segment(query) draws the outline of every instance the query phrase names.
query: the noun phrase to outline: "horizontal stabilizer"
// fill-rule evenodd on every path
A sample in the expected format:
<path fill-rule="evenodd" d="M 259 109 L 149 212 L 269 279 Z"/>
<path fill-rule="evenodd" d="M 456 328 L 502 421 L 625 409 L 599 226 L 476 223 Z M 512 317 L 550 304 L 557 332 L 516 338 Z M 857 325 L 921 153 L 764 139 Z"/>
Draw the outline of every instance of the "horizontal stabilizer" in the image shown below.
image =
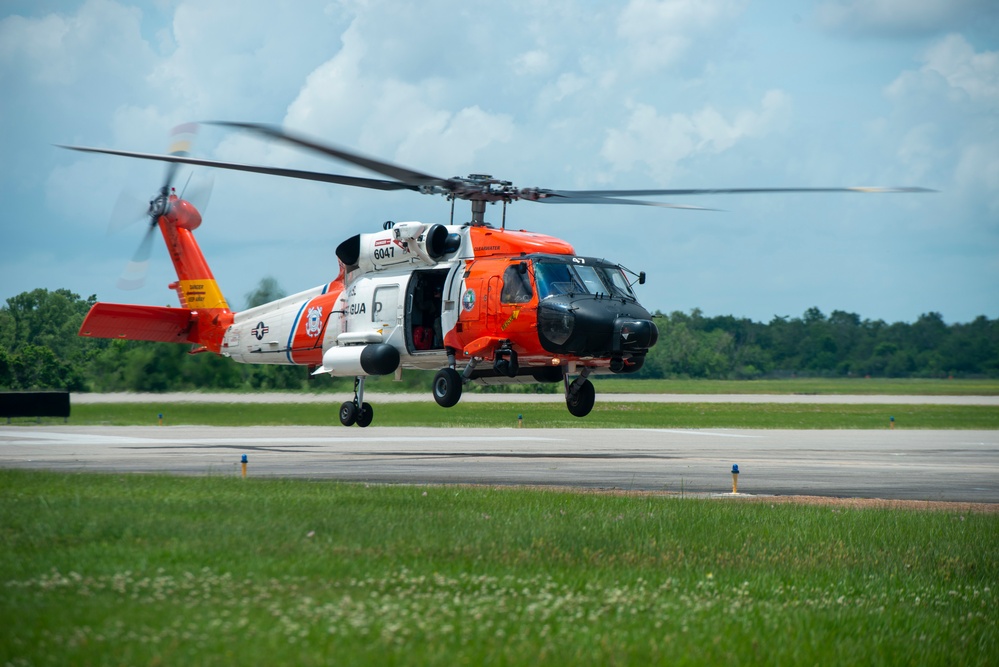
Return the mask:
<path fill-rule="evenodd" d="M 182 343 L 197 342 L 197 320 L 195 312 L 189 309 L 152 306 L 105 303 L 97 303 L 90 310 L 82 324 L 79 335 L 85 337 Z"/>

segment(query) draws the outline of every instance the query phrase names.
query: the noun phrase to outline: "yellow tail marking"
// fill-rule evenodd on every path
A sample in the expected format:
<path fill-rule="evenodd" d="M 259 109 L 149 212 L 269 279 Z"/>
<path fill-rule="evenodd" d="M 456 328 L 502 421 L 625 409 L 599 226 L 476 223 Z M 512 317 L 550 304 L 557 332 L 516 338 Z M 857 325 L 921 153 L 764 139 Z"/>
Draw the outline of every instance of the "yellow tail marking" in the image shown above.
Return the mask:
<path fill-rule="evenodd" d="M 185 296 L 187 308 L 195 310 L 201 308 L 221 308 L 228 309 L 229 307 L 220 290 L 215 280 L 184 280 L 180 281 L 180 290 Z"/>

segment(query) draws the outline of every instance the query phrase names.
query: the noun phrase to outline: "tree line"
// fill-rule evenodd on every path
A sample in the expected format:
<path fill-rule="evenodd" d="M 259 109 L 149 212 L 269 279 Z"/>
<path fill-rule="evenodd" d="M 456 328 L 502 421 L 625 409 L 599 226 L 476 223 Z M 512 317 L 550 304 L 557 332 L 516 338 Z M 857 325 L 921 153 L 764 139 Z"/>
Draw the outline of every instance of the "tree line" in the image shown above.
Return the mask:
<path fill-rule="evenodd" d="M 999 377 L 999 320 L 980 316 L 970 323 L 946 324 L 939 313 L 926 313 L 912 323 L 862 319 L 857 314 L 834 310 L 829 316 L 812 307 L 800 317 L 774 317 L 768 324 L 731 316 L 706 317 L 698 310 L 655 315 L 660 336 L 637 378 L 671 378 L 756 379 L 791 375 L 837 377 Z M 85 299 L 67 289 L 38 289 L 11 297 L 0 310 L 0 390 L 59 389 L 102 392 L 125 391 L 157 392 L 195 390 L 349 390 L 351 378 L 311 378 L 304 367 L 243 365 L 212 354 L 188 354 L 188 346 L 165 343 L 82 338 L 76 335 L 88 310 L 96 301 L 95 295 Z M 271 279 L 265 279 L 257 290 L 247 295 L 249 307 L 284 295 Z M 416 372 L 404 374 L 404 383 L 422 391 L 429 385 L 429 375 Z"/>
<path fill-rule="evenodd" d="M 827 316 L 817 308 L 810 308 L 800 317 L 774 317 L 768 324 L 731 316 L 705 317 L 697 308 L 690 313 L 675 312 L 655 318 L 660 334 L 658 343 L 650 352 L 640 375 L 647 378 L 677 378 L 752 379 L 788 376 L 926 378 L 966 377 L 999 377 L 999 320 L 980 316 L 969 323 L 946 324 L 940 312 L 925 313 L 912 323 L 862 319 L 857 314 L 836 310 Z"/>

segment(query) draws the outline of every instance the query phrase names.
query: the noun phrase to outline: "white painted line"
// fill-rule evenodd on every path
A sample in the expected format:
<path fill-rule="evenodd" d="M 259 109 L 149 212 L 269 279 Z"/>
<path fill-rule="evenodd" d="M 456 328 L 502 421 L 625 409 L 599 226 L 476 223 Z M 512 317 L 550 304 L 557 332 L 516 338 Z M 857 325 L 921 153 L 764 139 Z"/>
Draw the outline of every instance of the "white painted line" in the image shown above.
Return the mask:
<path fill-rule="evenodd" d="M 647 432 L 664 433 L 668 433 L 685 435 L 708 436 L 755 439 L 766 437 L 761 435 L 756 435 L 729 433 L 713 431 L 690 430 L 670 429 L 640 429 Z"/>
<path fill-rule="evenodd" d="M 160 444 L 164 446 L 220 444 L 318 444 L 349 443 L 353 444 L 370 443 L 395 443 L 452 442 L 456 443 L 487 442 L 565 442 L 566 438 L 557 438 L 533 436 L 441 436 L 437 435 L 417 436 L 402 436 L 394 435 L 366 437 L 349 436 L 305 437 L 221 438 L 206 435 L 202 438 L 188 438 L 117 436 L 43 432 L 18 433 L 15 438 L 7 438 L 5 433 L 0 432 L 0 446 L 11 445 L 31 445 L 40 443 L 74 445 L 153 445 Z"/>

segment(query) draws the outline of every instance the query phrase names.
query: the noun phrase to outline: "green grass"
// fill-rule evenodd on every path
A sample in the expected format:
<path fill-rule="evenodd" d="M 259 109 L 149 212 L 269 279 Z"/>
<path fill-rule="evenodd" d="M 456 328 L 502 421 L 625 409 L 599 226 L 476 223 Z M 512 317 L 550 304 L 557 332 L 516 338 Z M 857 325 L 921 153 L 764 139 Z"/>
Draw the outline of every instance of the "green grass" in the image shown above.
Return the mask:
<path fill-rule="evenodd" d="M 890 417 L 895 417 L 896 428 L 925 429 L 999 429 L 999 406 L 911 405 L 712 404 L 704 403 L 672 404 L 599 401 L 591 414 L 582 419 L 571 416 L 562 403 L 532 403 L 526 395 L 523 403 L 462 403 L 450 409 L 439 408 L 430 398 L 420 403 L 374 403 L 375 426 L 516 427 L 519 414 L 523 416 L 524 426 L 552 428 L 608 428 L 612 427 L 675 428 L 854 429 L 888 428 Z M 193 424 L 227 426 L 266 425 L 339 425 L 337 413 L 339 406 L 332 398 L 330 404 L 202 404 L 196 403 L 88 404 L 72 406 L 71 424 L 156 425 L 161 412 L 167 425 Z M 19 423 L 35 423 L 33 419 L 15 421 Z"/>
<path fill-rule="evenodd" d="M 990 665 L 999 663 L 999 514 L 838 508 L 511 489 L 358 485 L 230 478 L 61 474 L 0 470 L 0 664 L 538 664 L 732 664 Z"/>
<path fill-rule="evenodd" d="M 594 380 L 598 393 L 681 394 L 789 394 L 916 395 L 999 395 L 999 379 L 900 379 L 878 378 L 797 378 L 754 380 L 667 379 L 661 380 L 636 379 L 619 376 L 601 376 Z M 404 382 L 396 382 L 392 376 L 370 377 L 366 379 L 367 391 L 383 393 L 429 393 L 435 371 L 406 371 Z M 490 387 L 468 386 L 464 391 L 482 393 L 561 393 L 561 383 L 552 384 L 504 385 Z M 308 391 L 290 393 L 328 394 L 351 392 L 354 378 L 322 378 L 311 379 Z M 234 394 L 257 393 L 260 389 L 230 391 Z"/>

